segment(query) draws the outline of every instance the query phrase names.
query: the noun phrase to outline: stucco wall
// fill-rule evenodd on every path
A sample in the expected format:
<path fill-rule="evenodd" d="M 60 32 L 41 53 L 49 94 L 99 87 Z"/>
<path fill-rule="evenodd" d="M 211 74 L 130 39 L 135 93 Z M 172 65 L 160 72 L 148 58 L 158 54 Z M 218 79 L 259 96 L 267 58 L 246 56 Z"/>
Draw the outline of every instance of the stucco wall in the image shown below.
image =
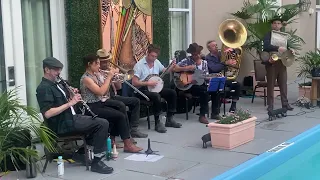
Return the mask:
<path fill-rule="evenodd" d="M 243 0 L 193 0 L 193 42 L 197 42 L 205 47 L 207 41 L 211 39 L 217 40 L 220 49 L 221 46 L 221 42 L 218 35 L 218 29 L 221 22 L 228 18 L 235 18 L 228 13 L 235 12 L 240 9 L 243 5 Z M 293 27 L 298 29 L 298 34 L 305 40 L 306 44 L 303 48 L 303 52 L 314 49 L 316 41 L 316 14 L 309 16 L 310 13 L 306 12 L 299 16 L 297 22 Z M 253 57 L 247 53 L 245 53 L 241 65 L 240 73 L 238 79 L 242 83 L 243 77 L 248 75 L 253 68 Z M 296 74 L 297 64 L 293 64 L 288 70 L 288 75 L 289 81 L 296 79 Z M 293 3 L 297 3 L 297 0 L 283 0 L 283 4 Z M 312 4 L 311 7 L 315 9 L 315 0 L 311 0 Z M 208 49 L 204 48 L 204 53 L 208 53 Z"/>

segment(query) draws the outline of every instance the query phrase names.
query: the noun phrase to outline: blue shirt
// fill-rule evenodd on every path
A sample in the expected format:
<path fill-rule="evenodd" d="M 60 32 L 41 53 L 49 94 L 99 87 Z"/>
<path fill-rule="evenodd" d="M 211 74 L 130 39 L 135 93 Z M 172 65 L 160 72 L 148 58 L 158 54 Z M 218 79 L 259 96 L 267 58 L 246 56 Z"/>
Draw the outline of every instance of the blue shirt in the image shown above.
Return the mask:
<path fill-rule="evenodd" d="M 209 73 L 208 69 L 208 65 L 206 60 L 202 60 L 201 65 L 199 66 L 197 66 L 194 60 L 190 57 L 190 56 L 180 61 L 177 65 L 181 67 L 189 66 L 192 65 L 196 65 L 197 69 L 200 68 L 203 72 L 203 74 L 207 74 Z"/>
<path fill-rule="evenodd" d="M 157 58 L 154 62 L 154 66 L 151 68 L 149 67 L 145 58 L 144 56 L 143 58 L 136 63 L 133 69 L 134 71 L 134 75 L 140 79 L 138 80 L 144 80 L 148 75 L 153 74 L 157 74 L 159 75 L 164 69 L 165 68 Z"/>
<path fill-rule="evenodd" d="M 210 52 L 208 55 L 207 54 L 205 58 L 208 64 L 208 69 L 210 74 L 213 73 L 217 73 L 221 72 L 224 68 L 225 67 L 221 64 L 220 63 L 221 61 L 220 56 L 221 58 L 221 54 L 220 51 L 218 55 L 212 55 Z"/>

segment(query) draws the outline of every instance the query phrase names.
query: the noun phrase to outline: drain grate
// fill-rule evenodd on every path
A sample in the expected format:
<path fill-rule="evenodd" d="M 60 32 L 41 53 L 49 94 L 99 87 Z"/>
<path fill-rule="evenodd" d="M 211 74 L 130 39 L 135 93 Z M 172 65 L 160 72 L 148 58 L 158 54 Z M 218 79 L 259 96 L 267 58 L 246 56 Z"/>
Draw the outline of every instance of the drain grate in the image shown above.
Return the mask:
<path fill-rule="evenodd" d="M 295 144 L 293 142 L 289 143 L 290 142 L 285 142 L 281 144 L 275 147 L 274 147 L 271 149 L 266 152 L 269 152 L 276 153 L 292 145 L 293 144 Z"/>

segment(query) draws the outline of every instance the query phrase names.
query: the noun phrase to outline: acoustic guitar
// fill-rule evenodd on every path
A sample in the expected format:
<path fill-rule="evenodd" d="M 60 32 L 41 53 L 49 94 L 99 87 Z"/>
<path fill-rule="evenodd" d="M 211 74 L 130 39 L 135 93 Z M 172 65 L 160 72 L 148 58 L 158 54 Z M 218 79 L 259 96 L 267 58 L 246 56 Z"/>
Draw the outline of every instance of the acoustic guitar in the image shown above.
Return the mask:
<path fill-rule="evenodd" d="M 195 71 L 190 71 L 180 72 L 174 73 L 174 77 L 173 78 L 175 86 L 180 90 L 185 91 L 189 89 L 194 85 L 203 85 L 206 79 L 210 79 L 216 77 L 218 77 L 220 73 L 216 73 L 204 75 L 202 70 L 198 69 L 193 70 Z"/>

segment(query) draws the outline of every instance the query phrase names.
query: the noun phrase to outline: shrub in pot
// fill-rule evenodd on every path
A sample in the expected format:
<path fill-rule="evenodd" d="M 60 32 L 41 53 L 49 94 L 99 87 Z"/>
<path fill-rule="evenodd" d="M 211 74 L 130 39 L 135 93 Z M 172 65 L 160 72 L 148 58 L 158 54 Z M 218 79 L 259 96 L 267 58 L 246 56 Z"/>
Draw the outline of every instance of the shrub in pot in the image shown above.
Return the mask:
<path fill-rule="evenodd" d="M 249 113 L 249 111 L 241 109 L 239 109 L 234 113 L 230 113 L 226 114 L 226 116 L 215 122 L 207 124 L 210 130 L 211 139 L 211 143 L 214 148 L 227 149 L 232 149 L 236 147 L 251 141 L 254 139 L 255 131 L 255 122 L 257 118 Z"/>

